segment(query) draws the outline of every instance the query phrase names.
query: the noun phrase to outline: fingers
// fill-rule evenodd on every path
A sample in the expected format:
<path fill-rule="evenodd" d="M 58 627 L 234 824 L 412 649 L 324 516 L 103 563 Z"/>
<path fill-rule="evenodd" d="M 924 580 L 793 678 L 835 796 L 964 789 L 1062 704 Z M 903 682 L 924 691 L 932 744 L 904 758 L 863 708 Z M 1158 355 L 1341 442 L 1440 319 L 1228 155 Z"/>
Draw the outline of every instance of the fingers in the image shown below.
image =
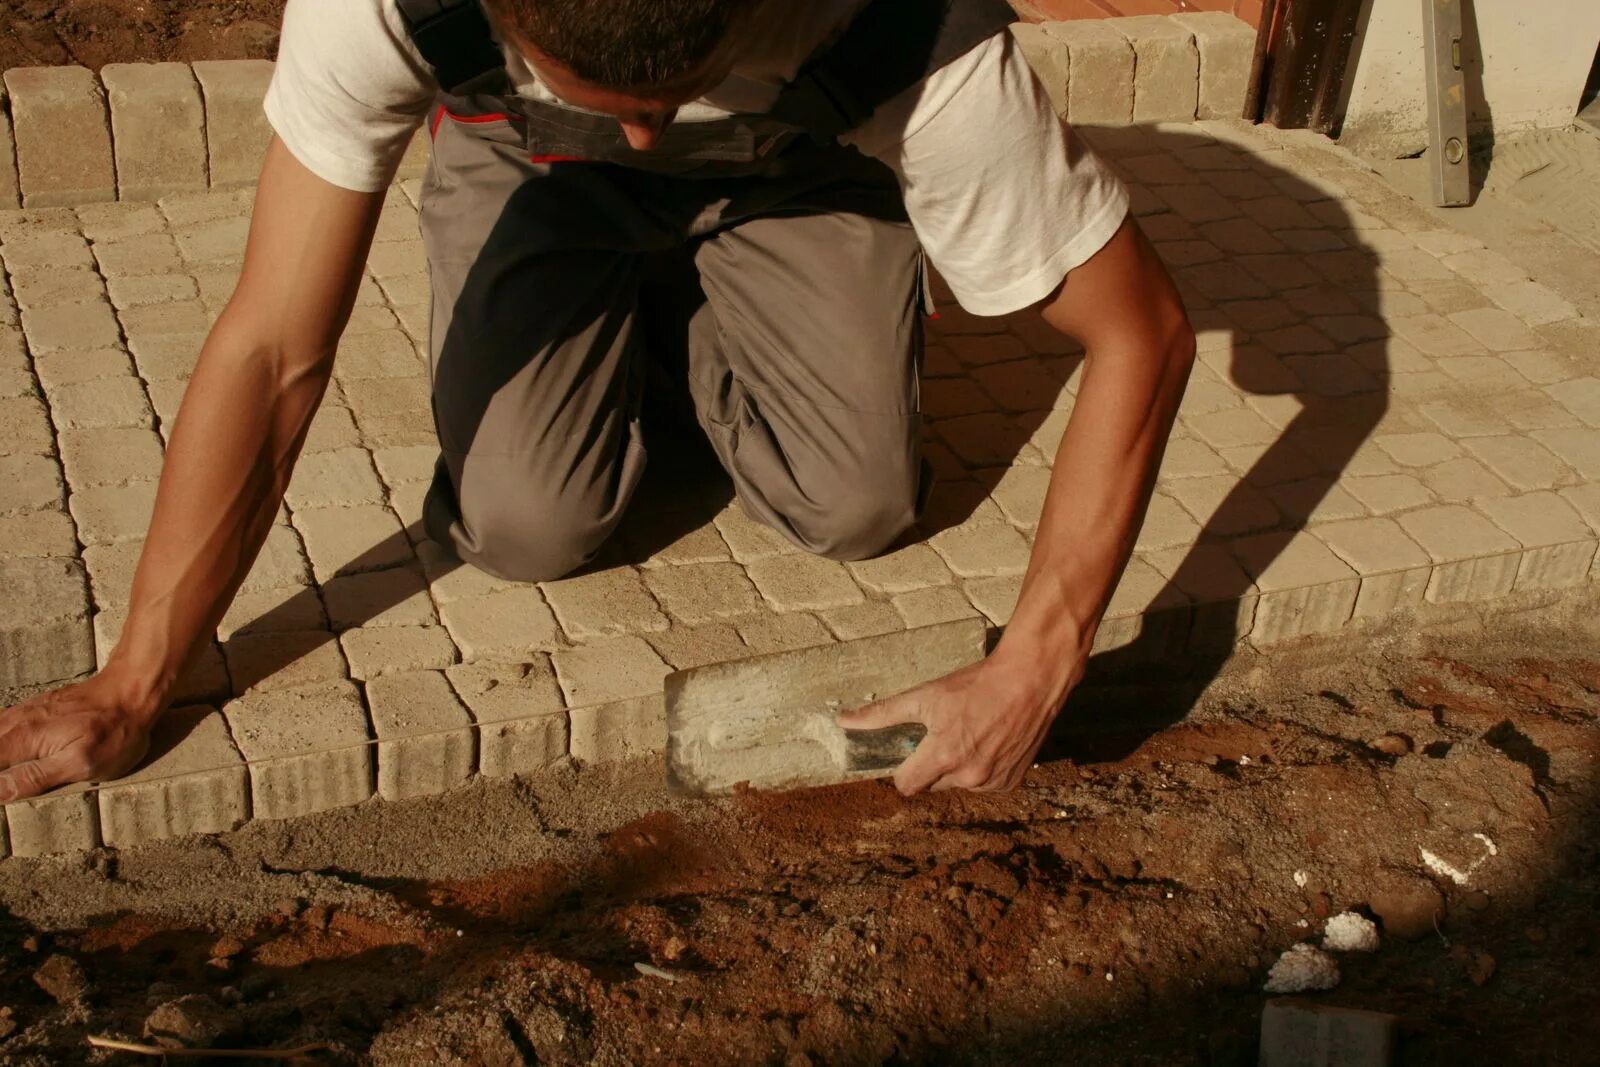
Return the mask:
<path fill-rule="evenodd" d="M 911 796 L 926 790 L 944 777 L 948 769 L 935 749 L 925 745 L 905 761 L 895 773 L 894 782 L 896 789 L 905 796 Z"/>
<path fill-rule="evenodd" d="M 0 773 L 0 804 L 33 797 L 78 780 L 82 777 L 81 762 L 67 752 L 58 752 L 39 759 L 21 762 Z"/>
<path fill-rule="evenodd" d="M 923 721 L 914 691 L 841 713 L 835 719 L 843 729 L 856 730 L 879 729 L 902 724 Z"/>

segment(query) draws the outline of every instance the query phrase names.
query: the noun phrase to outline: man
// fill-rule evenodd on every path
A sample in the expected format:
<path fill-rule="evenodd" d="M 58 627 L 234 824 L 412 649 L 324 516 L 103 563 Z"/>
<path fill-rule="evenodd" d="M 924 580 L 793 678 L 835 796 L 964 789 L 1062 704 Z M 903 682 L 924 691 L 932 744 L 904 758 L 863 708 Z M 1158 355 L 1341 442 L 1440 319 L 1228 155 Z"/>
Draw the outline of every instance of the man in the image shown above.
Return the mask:
<path fill-rule="evenodd" d="M 435 138 L 421 217 L 435 292 L 430 366 L 442 456 L 423 516 L 428 533 L 468 563 L 515 580 L 552 580 L 584 563 L 619 525 L 646 456 L 640 405 L 651 375 L 687 374 L 699 421 L 749 513 L 808 550 L 847 560 L 881 553 L 912 524 L 928 487 L 918 455 L 917 374 L 926 253 L 968 311 L 993 316 L 1030 308 L 1086 345 L 1085 373 L 1058 457 L 1014 618 L 987 661 L 844 718 L 852 728 L 920 720 L 929 734 L 896 776 L 901 790 L 1015 787 L 1084 668 L 1099 620 L 1128 557 L 1190 367 L 1195 342 L 1171 282 L 1129 217 L 1123 188 L 1061 125 L 1013 42 L 978 0 L 901 0 L 823 0 L 483 0 L 495 37 L 476 5 L 423 0 L 289 0 L 278 68 L 265 106 L 277 135 L 266 153 L 240 285 L 205 344 L 175 425 L 122 640 L 96 677 L 16 707 L 0 721 L 0 802 L 130 770 L 192 653 L 209 638 L 265 538 L 329 376 L 387 186 L 414 128 L 426 118 Z"/>

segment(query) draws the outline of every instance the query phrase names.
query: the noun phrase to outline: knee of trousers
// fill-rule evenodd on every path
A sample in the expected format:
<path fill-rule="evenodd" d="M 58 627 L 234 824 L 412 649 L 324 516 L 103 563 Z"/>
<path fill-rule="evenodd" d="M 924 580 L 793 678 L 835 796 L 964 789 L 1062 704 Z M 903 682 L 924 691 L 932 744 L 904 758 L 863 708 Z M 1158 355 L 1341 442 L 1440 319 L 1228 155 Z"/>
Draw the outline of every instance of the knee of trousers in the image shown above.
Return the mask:
<path fill-rule="evenodd" d="M 796 535 L 810 551 L 830 559 L 848 561 L 868 559 L 883 553 L 917 520 L 919 485 L 914 475 L 898 486 L 865 481 L 852 485 L 843 483 L 826 499 L 798 514 L 786 516 Z"/>
<path fill-rule="evenodd" d="M 550 581 L 564 577 L 590 561 L 613 531 L 617 519 L 590 501 L 526 491 L 486 495 L 464 501 L 452 540 L 464 560 L 497 577 L 518 582 Z"/>

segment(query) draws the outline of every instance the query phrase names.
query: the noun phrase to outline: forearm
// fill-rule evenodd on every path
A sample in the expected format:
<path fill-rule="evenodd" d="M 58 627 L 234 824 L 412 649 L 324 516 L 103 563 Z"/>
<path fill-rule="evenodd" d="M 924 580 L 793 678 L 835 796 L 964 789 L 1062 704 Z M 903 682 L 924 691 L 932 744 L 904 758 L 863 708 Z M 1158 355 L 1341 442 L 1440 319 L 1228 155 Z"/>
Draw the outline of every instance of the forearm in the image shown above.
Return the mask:
<path fill-rule="evenodd" d="M 159 709 L 194 652 L 211 634 L 246 575 L 271 526 L 310 421 L 326 387 L 330 353 L 286 353 L 253 338 L 249 329 L 231 328 L 226 313 L 203 350 L 173 428 L 149 532 L 132 587 L 128 620 L 107 669 L 129 687 L 129 704 L 152 714 Z"/>

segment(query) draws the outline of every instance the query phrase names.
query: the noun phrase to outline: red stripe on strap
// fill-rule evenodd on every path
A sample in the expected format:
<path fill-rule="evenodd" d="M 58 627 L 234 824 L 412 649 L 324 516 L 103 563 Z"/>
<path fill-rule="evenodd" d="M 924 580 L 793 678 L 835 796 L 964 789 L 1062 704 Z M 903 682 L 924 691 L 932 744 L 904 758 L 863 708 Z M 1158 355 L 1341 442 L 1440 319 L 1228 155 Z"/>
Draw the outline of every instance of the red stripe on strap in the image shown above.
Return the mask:
<path fill-rule="evenodd" d="M 570 162 L 588 162 L 583 157 L 555 154 L 534 154 L 529 157 L 531 163 L 548 164 Z"/>

